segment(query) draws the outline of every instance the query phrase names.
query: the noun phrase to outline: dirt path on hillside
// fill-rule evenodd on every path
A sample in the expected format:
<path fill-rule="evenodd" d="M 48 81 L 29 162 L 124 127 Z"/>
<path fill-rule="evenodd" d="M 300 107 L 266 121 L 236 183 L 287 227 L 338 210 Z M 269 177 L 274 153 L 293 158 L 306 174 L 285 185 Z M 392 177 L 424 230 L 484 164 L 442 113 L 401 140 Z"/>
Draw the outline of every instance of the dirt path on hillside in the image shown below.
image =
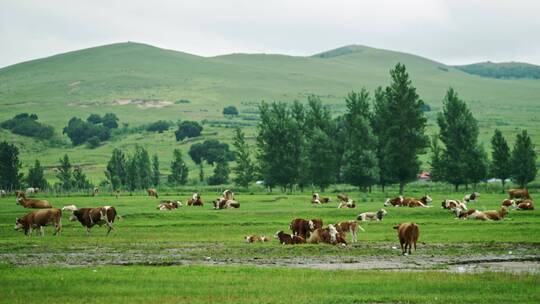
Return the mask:
<path fill-rule="evenodd" d="M 174 253 L 160 254 L 138 252 L 122 253 L 92 252 L 13 254 L 7 253 L 0 254 L 0 261 L 17 266 L 54 266 L 69 267 L 115 265 L 149 265 L 162 266 L 185 265 L 210 265 L 222 266 L 227 265 L 269 267 L 305 268 L 327 270 L 374 270 L 397 271 L 443 271 L 459 273 L 469 273 L 490 271 L 518 273 L 540 273 L 540 255 L 528 255 L 518 256 L 509 254 L 503 255 L 435 256 L 417 255 L 405 256 L 335 256 L 276 258 L 244 258 L 214 259 L 210 256 L 199 259 L 188 259 L 181 253 Z"/>

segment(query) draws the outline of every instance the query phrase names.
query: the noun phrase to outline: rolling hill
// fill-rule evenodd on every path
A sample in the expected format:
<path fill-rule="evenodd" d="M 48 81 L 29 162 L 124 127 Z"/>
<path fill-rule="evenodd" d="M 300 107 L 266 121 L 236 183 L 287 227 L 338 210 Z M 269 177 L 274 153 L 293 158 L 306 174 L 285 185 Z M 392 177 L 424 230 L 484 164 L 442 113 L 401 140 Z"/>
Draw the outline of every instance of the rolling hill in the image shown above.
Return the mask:
<path fill-rule="evenodd" d="M 457 68 L 414 55 L 356 45 L 348 46 L 305 57 L 270 54 L 234 54 L 212 57 L 203 57 L 132 42 L 101 46 L 21 63 L 0 69 L 0 122 L 22 112 L 38 113 L 40 121 L 55 127 L 59 140 L 52 143 L 38 141 L 0 130 L 0 140 L 13 141 L 21 147 L 24 164 L 28 165 L 37 158 L 50 167 L 56 164 L 60 154 L 67 152 L 75 163 L 84 165 L 91 178 L 96 182 L 103 178 L 103 169 L 113 147 L 128 149 L 138 143 L 160 156 L 163 172 L 167 171 L 173 147 L 180 147 L 185 153 L 192 142 L 176 143 L 172 130 L 162 134 L 136 133 L 117 138 L 93 150 L 83 147 L 72 147 L 61 131 L 71 117 L 76 116 L 84 119 L 91 113 L 103 114 L 109 112 L 116 113 L 122 122 L 135 126 L 159 120 L 207 120 L 204 138 L 218 138 L 227 141 L 231 134 L 231 129 L 216 126 L 236 123 L 244 125 L 248 136 L 253 138 L 256 122 L 245 117 L 225 119 L 221 113 L 224 106 L 236 105 L 241 113 L 253 115 L 260 100 L 283 101 L 304 100 L 308 94 L 316 94 L 337 114 L 344 112 L 344 97 L 348 92 L 366 87 L 369 91 L 389 83 L 389 71 L 398 61 L 405 64 L 421 98 L 431 106 L 432 112 L 428 113 L 430 132 L 434 132 L 434 117 L 449 86 L 455 87 L 461 98 L 466 100 L 480 122 L 482 140 L 486 145 L 494 127 L 500 128 L 511 142 L 518 129 L 527 128 L 537 144 L 540 138 L 540 79 L 494 79 L 469 74 Z M 177 103 L 181 99 L 187 99 L 190 103 Z"/>

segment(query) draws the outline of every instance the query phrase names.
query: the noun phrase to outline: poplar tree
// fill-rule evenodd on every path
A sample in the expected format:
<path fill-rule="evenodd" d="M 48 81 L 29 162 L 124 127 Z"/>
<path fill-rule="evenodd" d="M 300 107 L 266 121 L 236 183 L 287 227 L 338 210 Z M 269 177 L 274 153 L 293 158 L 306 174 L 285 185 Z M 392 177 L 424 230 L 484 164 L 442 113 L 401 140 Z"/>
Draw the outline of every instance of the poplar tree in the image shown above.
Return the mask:
<path fill-rule="evenodd" d="M 501 131 L 495 128 L 494 134 L 491 140 L 492 152 L 492 159 L 491 163 L 490 168 L 491 175 L 501 180 L 502 186 L 502 190 L 504 193 L 505 184 L 506 180 L 511 176 L 512 170 L 510 151 L 508 144 Z"/>
<path fill-rule="evenodd" d="M 187 183 L 187 180 L 189 171 L 187 166 L 183 160 L 181 150 L 176 148 L 173 152 L 173 160 L 171 163 L 171 175 L 168 176 L 168 182 L 175 185 L 183 185 Z"/>
<path fill-rule="evenodd" d="M 254 178 L 254 166 L 252 162 L 251 157 L 250 148 L 245 139 L 245 135 L 240 128 L 235 128 L 235 134 L 233 140 L 234 151 L 236 163 L 236 166 L 233 170 L 235 174 L 234 181 L 236 185 L 247 188 Z"/>
<path fill-rule="evenodd" d="M 379 174 L 378 183 L 381 187 L 382 192 L 384 192 L 386 185 L 396 182 L 389 169 L 390 165 L 386 160 L 388 153 L 386 149 L 387 138 L 388 134 L 386 128 L 387 124 L 385 120 L 389 115 L 385 92 L 380 86 L 375 90 L 374 97 L 374 104 L 373 115 L 371 115 L 371 124 L 376 140 L 376 152 Z"/>
<path fill-rule="evenodd" d="M 123 186 L 127 185 L 127 169 L 126 158 L 123 152 L 119 149 L 115 148 L 112 152 L 111 158 L 108 163 L 106 169 L 105 174 L 111 185 L 113 190 L 116 190 Z"/>
<path fill-rule="evenodd" d="M 60 181 L 61 188 L 66 191 L 70 191 L 73 186 L 72 166 L 70 162 L 69 158 L 67 154 L 65 154 L 64 157 L 59 160 L 60 164 L 58 168 L 57 167 L 58 170 L 57 177 Z"/>
<path fill-rule="evenodd" d="M 157 187 L 160 183 L 160 179 L 159 160 L 157 154 L 154 154 L 152 158 L 152 176 L 151 181 L 152 179 L 152 185 Z"/>
<path fill-rule="evenodd" d="M 511 162 L 512 164 L 512 177 L 515 182 L 519 184 L 521 188 L 526 188 L 527 184 L 535 179 L 537 173 L 536 162 L 536 153 L 534 149 L 534 145 L 531 140 L 525 129 L 522 132 L 517 134 L 515 143 L 512 152 Z"/>
<path fill-rule="evenodd" d="M 41 189 L 44 189 L 49 185 L 44 177 L 44 170 L 39 161 L 40 160 L 35 160 L 34 166 L 29 168 L 28 173 L 26 179 L 26 181 L 30 187 L 37 187 Z"/>

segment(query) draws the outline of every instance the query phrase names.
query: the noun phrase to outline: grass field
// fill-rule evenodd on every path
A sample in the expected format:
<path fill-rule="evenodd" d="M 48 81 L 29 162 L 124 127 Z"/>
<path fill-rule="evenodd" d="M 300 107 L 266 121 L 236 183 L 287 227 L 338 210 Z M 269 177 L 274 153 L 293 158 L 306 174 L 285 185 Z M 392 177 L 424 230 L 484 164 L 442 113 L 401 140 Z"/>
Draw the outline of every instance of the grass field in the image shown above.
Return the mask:
<path fill-rule="evenodd" d="M 428 114 L 428 134 L 436 132 L 435 116 L 442 106 L 442 98 L 451 85 L 468 104 L 480 124 L 480 139 L 488 150 L 494 126 L 501 129 L 511 145 L 518 130 L 526 128 L 536 144 L 540 141 L 540 80 L 528 79 L 494 79 L 471 75 L 449 66 L 414 55 L 360 46 L 351 46 L 323 53 L 326 57 L 315 56 L 307 57 L 261 54 L 235 54 L 207 58 L 136 43 L 120 43 L 68 53 L 23 63 L 0 69 L 0 122 L 22 112 L 37 113 L 41 121 L 54 126 L 59 139 L 52 144 L 12 134 L 5 130 L 0 130 L 0 139 L 15 143 L 20 147 L 25 171 L 38 157 L 46 167 L 57 166 L 59 155 L 68 153 L 76 164 L 82 166 L 95 184 L 104 179 L 103 169 L 114 147 L 128 151 L 137 143 L 147 148 L 151 154 L 158 153 L 164 173 L 168 170 L 174 147 L 187 151 L 194 141 L 176 143 L 172 130 L 163 134 L 143 133 L 120 136 L 95 149 L 72 147 L 67 137 L 61 134 L 69 119 L 75 115 L 84 119 L 91 113 L 116 113 L 122 122 L 128 123 L 133 127 L 159 120 L 195 120 L 224 121 L 235 124 L 242 124 L 250 143 L 254 142 L 256 121 L 240 117 L 230 120 L 223 117 L 222 108 L 228 105 L 236 105 L 242 115 L 251 116 L 261 101 L 305 101 L 308 94 L 318 94 L 324 103 L 330 106 L 333 115 L 339 115 L 345 111 L 344 98 L 348 92 L 365 87 L 372 92 L 377 86 L 387 86 L 390 80 L 389 71 L 398 61 L 405 64 L 421 98 L 433 108 Z M 163 107 L 142 107 L 136 104 L 114 105 L 115 99 L 137 99 L 170 101 L 171 105 Z M 205 127 L 205 138 L 214 138 L 228 142 L 231 137 L 231 128 L 212 127 L 209 122 Z M 191 103 L 174 104 L 178 99 L 189 99 Z M 55 181 L 52 170 L 48 170 L 47 175 L 51 182 Z M 197 167 L 185 156 L 193 173 Z"/>
<path fill-rule="evenodd" d="M 47 198 L 57 208 L 71 203 L 80 207 L 114 205 L 123 219 L 116 222 L 116 230 L 107 238 L 105 228 L 94 227 L 89 237 L 79 223 L 68 221 L 64 212 L 62 236 L 52 237 L 52 227 L 46 229 L 46 237 L 27 237 L 13 230 L 14 220 L 29 211 L 15 205 L 14 197 L 0 198 L 0 259 L 4 264 L 0 269 L 0 301 L 11 303 L 22 302 L 25 297 L 44 299 L 58 298 L 60 302 L 80 301 L 80 297 L 92 297 L 88 302 L 102 302 L 105 298 L 117 302 L 215 302 L 248 303 L 256 300 L 262 303 L 307 302 L 333 303 L 352 302 L 439 302 L 443 303 L 538 302 L 540 274 L 472 273 L 454 273 L 451 266 L 464 260 L 506 259 L 538 261 L 540 254 L 540 223 L 538 211 L 511 211 L 508 218 L 501 222 L 457 221 L 450 212 L 440 208 L 440 201 L 449 195 L 442 193 L 432 193 L 434 208 L 388 208 L 389 214 L 383 221 L 362 224 L 366 232 L 360 232 L 358 243 L 346 246 L 316 245 L 282 246 L 275 240 L 262 244 L 245 244 L 243 237 L 252 233 L 272 236 L 278 229 L 287 231 L 291 218 L 322 218 L 326 224 L 354 218 L 362 211 L 374 211 L 382 207 L 385 195 L 375 192 L 371 194 L 350 193 L 359 203 L 358 209 L 337 209 L 335 202 L 320 206 L 310 205 L 309 194 L 282 195 L 258 194 L 237 194 L 241 208 L 236 210 L 213 210 L 207 202 L 203 208 L 183 207 L 171 213 L 155 210 L 158 200 L 144 196 L 58 197 L 51 196 Z M 401 256 L 393 224 L 412 221 L 419 224 L 421 232 L 418 250 L 410 256 Z M 498 208 L 504 194 L 486 193 L 473 206 L 481 210 Z M 374 262 L 374 266 L 362 271 L 335 270 Z M 163 199 L 186 199 L 191 193 L 169 195 L 162 193 Z M 387 260 L 397 264 L 396 270 L 410 270 L 405 272 L 375 270 L 390 269 L 384 265 Z M 202 194 L 206 202 L 219 195 L 215 192 Z"/>

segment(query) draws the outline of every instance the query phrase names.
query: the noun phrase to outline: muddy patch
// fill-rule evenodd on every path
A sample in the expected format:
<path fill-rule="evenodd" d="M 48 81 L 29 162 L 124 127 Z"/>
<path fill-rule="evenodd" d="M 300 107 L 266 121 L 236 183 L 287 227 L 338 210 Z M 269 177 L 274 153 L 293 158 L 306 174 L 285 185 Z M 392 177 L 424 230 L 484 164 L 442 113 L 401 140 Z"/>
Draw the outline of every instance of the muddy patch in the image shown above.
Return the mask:
<path fill-rule="evenodd" d="M 126 105 L 135 105 L 139 108 L 143 109 L 154 108 L 161 108 L 173 105 L 173 102 L 165 100 L 145 99 L 117 99 L 112 101 L 112 104 L 115 105 L 125 106 Z"/>

